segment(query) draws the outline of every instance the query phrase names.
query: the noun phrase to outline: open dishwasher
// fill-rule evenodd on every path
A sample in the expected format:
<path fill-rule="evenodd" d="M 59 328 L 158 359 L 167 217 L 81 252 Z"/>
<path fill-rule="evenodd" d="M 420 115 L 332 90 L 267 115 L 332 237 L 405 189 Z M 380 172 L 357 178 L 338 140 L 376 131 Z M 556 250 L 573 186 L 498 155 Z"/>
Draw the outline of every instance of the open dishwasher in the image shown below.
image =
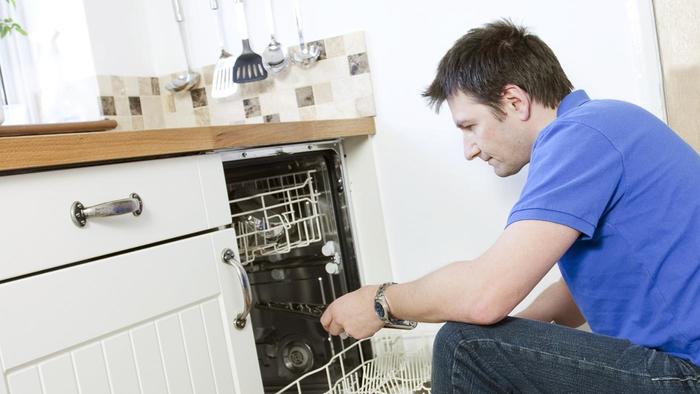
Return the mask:
<path fill-rule="evenodd" d="M 377 378 L 394 376 L 393 381 L 380 392 L 412 392 L 429 390 L 429 349 L 416 353 L 422 369 L 414 362 L 402 365 L 404 351 L 396 347 L 403 337 L 392 333 L 370 340 L 358 341 L 329 336 L 319 322 L 320 313 L 337 297 L 361 287 L 351 227 L 347 191 L 345 185 L 342 147 L 339 141 L 221 152 L 233 224 L 236 234 L 240 258 L 249 278 L 253 296 L 251 316 L 259 364 L 265 392 L 324 393 L 377 392 Z M 415 384 L 403 391 L 390 391 L 386 387 L 396 387 L 397 370 L 407 370 Z"/>
<path fill-rule="evenodd" d="M 324 365 L 354 341 L 328 336 L 318 320 L 326 305 L 341 295 L 360 287 L 360 282 L 349 217 L 343 170 L 341 146 L 337 142 L 221 152 L 233 224 L 236 233 L 240 259 L 247 272 L 253 295 L 251 317 L 262 379 L 266 392 L 274 392 L 308 372 Z M 324 392 L 325 379 L 309 379 L 304 384 L 304 393 Z M 361 362 L 358 356 L 349 356 L 346 361 L 354 366 Z M 364 344 L 367 354 L 371 354 L 371 347 Z"/>

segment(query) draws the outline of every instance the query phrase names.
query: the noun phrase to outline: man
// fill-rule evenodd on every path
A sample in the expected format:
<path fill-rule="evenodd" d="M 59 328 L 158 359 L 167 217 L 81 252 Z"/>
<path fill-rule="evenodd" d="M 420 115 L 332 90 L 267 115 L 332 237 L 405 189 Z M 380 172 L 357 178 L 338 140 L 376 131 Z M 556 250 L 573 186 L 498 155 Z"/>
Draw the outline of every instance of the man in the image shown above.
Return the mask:
<path fill-rule="evenodd" d="M 363 287 L 334 301 L 320 321 L 333 336 L 344 332 L 356 338 L 370 337 L 390 319 L 447 322 L 435 338 L 433 361 L 433 392 L 700 392 L 700 157 L 657 118 L 635 105 L 613 100 L 590 100 L 584 91 L 575 91 L 550 48 L 540 39 L 506 20 L 471 30 L 451 47 L 441 61 L 434 81 L 424 94 L 437 109 L 446 100 L 456 126 L 463 132 L 465 158 L 488 161 L 499 177 L 514 175 L 530 162 L 528 179 L 503 232 L 491 248 L 474 261 L 452 263 L 411 283 Z M 518 317 L 506 317 L 557 262 L 564 278 L 548 288 Z M 588 321 L 593 333 L 572 329 Z"/>

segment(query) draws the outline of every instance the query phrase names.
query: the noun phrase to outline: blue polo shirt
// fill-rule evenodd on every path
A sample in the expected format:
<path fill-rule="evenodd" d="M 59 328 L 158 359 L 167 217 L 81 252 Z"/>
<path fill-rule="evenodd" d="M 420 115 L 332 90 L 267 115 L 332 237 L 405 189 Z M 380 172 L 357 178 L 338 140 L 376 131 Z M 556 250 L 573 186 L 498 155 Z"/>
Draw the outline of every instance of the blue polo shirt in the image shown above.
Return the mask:
<path fill-rule="evenodd" d="M 508 224 L 521 220 L 542 220 L 566 225 L 583 233 L 559 261 L 559 267 L 572 295 L 593 332 L 626 339 L 636 344 L 666 352 L 700 365 L 700 156 L 661 121 L 640 107 L 625 102 L 610 100 L 590 100 L 584 91 L 578 90 L 567 95 L 558 107 L 556 119 L 540 132 L 533 146 L 528 177 L 524 188 L 508 219 Z"/>

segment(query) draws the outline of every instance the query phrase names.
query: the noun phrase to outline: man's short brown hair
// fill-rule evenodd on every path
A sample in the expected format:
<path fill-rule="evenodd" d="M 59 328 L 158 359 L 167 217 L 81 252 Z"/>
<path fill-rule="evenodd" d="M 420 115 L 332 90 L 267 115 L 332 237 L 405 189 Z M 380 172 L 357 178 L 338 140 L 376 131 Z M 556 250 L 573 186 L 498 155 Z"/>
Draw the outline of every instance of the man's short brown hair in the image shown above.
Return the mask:
<path fill-rule="evenodd" d="M 471 30 L 457 41 L 440 61 L 435 79 L 423 93 L 432 107 L 437 111 L 447 98 L 459 91 L 471 96 L 481 103 L 489 106 L 494 110 L 494 114 L 500 119 L 504 114 L 501 104 L 502 91 L 507 84 L 514 84 L 526 91 L 534 101 L 550 108 L 556 108 L 561 101 L 573 88 L 552 50 L 537 36 L 529 33 L 525 27 L 517 26 L 508 20 L 499 20 Z"/>

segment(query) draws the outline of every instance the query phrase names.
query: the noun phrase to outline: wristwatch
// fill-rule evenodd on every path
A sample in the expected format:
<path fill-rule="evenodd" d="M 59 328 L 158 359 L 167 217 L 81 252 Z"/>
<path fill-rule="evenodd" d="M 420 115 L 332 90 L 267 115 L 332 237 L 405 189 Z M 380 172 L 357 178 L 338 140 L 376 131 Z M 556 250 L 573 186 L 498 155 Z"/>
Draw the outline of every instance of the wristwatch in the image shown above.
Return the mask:
<path fill-rule="evenodd" d="M 374 308 L 377 315 L 384 323 L 384 327 L 388 328 L 411 329 L 415 328 L 418 322 L 406 320 L 394 319 L 391 316 L 389 305 L 384 292 L 390 286 L 396 284 L 395 282 L 387 282 L 379 286 L 376 293 L 374 301 Z"/>

